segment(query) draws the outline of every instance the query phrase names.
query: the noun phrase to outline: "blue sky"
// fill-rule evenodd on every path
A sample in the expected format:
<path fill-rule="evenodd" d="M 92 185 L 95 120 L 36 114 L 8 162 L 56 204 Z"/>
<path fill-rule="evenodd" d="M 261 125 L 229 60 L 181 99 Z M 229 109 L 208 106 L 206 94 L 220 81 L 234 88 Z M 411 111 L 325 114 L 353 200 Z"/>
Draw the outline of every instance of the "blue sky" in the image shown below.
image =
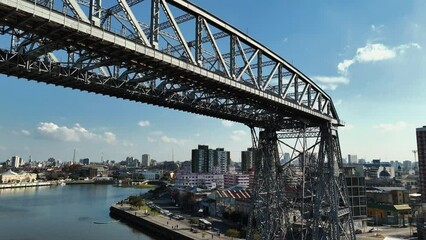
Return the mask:
<path fill-rule="evenodd" d="M 250 35 L 294 65 L 325 89 L 333 99 L 341 119 L 346 122 L 346 127 L 340 130 L 340 140 L 343 154 L 357 154 L 358 158 L 390 160 L 414 159 L 412 150 L 416 149 L 415 128 L 426 125 L 426 79 L 426 26 L 426 1 L 368 0 L 350 1 L 292 1 L 194 0 L 193 2 Z M 0 135 L 0 163 L 17 154 L 27 160 L 30 154 L 36 160 L 45 160 L 49 157 L 54 157 L 62 161 L 72 160 L 73 149 L 77 149 L 77 158 L 89 157 L 93 161 L 99 161 L 103 155 L 104 159 L 124 160 L 127 155 L 139 158 L 144 153 L 149 153 L 157 160 L 171 160 L 173 151 L 175 160 L 190 160 L 190 150 L 200 144 L 207 144 L 214 148 L 223 147 L 231 151 L 233 161 L 240 161 L 240 151 L 250 146 L 250 136 L 247 128 L 243 125 L 191 114 L 68 89 L 61 88 L 0 75 Z"/>

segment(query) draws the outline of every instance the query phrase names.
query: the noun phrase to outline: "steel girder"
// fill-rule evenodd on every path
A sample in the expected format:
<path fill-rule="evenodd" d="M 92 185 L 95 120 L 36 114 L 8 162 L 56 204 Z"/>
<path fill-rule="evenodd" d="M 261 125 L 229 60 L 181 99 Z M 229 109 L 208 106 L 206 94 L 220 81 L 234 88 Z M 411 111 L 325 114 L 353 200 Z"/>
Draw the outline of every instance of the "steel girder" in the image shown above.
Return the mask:
<path fill-rule="evenodd" d="M 168 76 L 162 76 L 165 80 L 152 80 L 141 82 L 135 80 L 131 80 L 130 77 L 136 79 L 140 76 L 133 71 L 129 71 L 126 77 L 128 81 L 116 81 L 117 78 L 105 76 L 102 74 L 85 70 L 81 67 L 64 67 L 59 63 L 49 61 L 45 61 L 45 59 L 35 60 L 30 56 L 17 53 L 11 53 L 4 51 L 0 51 L 0 71 L 5 74 L 51 84 L 58 85 L 121 98 L 140 102 L 144 102 L 185 111 L 241 122 L 248 125 L 257 125 L 261 126 L 264 122 L 273 121 L 270 114 L 263 114 L 262 110 L 251 103 L 246 103 L 232 96 L 227 96 L 221 92 L 209 92 L 202 88 L 197 89 L 190 85 L 184 83 L 178 83 L 180 79 L 173 79 L 173 72 Z"/>
<path fill-rule="evenodd" d="M 315 125 L 321 122 L 331 122 L 338 125 L 340 122 L 330 97 L 305 75 L 265 47 L 241 32 L 207 12 L 185 1 L 151 0 L 153 8 L 145 10 L 150 16 L 149 21 L 142 21 L 133 13 L 132 6 L 123 0 L 119 0 L 117 5 L 111 6 L 112 10 L 108 11 L 109 16 L 116 16 L 117 22 L 111 22 L 110 26 L 120 27 L 126 31 L 114 34 L 86 22 L 86 18 L 92 23 L 93 14 L 85 17 L 88 11 L 87 6 L 98 6 L 101 1 L 91 0 L 89 4 L 68 0 L 62 3 L 73 10 L 64 12 L 70 16 L 64 16 L 60 7 L 55 13 L 56 1 L 51 11 L 37 2 L 9 0 L 0 5 L 0 23 L 20 30 L 26 33 L 40 36 L 38 56 L 44 51 L 55 54 L 62 49 L 70 52 L 69 46 L 78 51 L 82 50 L 111 58 L 118 58 L 121 65 L 116 67 L 122 71 L 132 64 L 141 65 L 147 69 L 157 68 L 158 63 L 166 63 L 163 59 L 171 60 L 167 63 L 170 69 L 187 72 L 183 78 L 193 75 L 200 80 L 199 72 L 205 73 L 212 86 L 221 85 L 220 89 L 226 94 L 235 94 L 235 92 L 243 92 L 239 96 L 257 103 L 259 109 L 265 106 L 274 108 L 273 114 L 283 115 L 282 119 L 290 119 Z M 139 5 L 147 1 L 131 1 L 134 6 L 145 7 Z M 189 80 L 192 86 L 205 84 L 193 80 Z M 101 17 L 105 8 L 97 7 Z M 179 15 L 181 20 L 176 21 L 174 15 Z M 78 55 L 74 55 L 73 61 L 78 61 Z M 173 52 L 167 50 L 174 46 Z M 132 36 L 139 36 L 137 41 Z M 42 45 L 49 42 L 49 46 Z M 256 99 L 251 99 L 253 94 Z M 147 52 L 152 53 L 148 57 Z M 149 35 L 145 34 L 148 29 Z M 157 37 L 158 43 L 154 42 Z"/>
<path fill-rule="evenodd" d="M 254 213 L 258 212 L 255 227 L 261 227 L 263 239 L 283 238 L 302 239 L 354 239 L 341 163 L 341 156 L 337 133 L 331 129 L 341 124 L 331 98 L 304 74 L 255 40 L 205 11 L 184 0 L 119 0 L 112 5 L 102 5 L 101 0 L 49 0 L 45 1 L 5 0 L 0 3 L 0 34 L 10 38 L 10 45 L 0 45 L 0 53 L 0 73 L 28 79 L 121 98 L 215 117 L 243 123 L 251 127 L 258 127 L 266 129 L 256 144 L 261 150 L 258 155 L 257 186 L 254 191 L 253 204 Z M 281 158 L 278 153 L 281 144 L 294 149 L 289 162 L 279 165 Z M 289 139 L 297 139 L 296 143 L 305 147 L 299 149 L 286 142 Z M 317 139 L 313 145 L 307 146 L 305 142 L 307 138 Z M 249 231 L 252 237 L 256 232 L 252 225 Z M 291 163 L 301 160 L 302 164 L 296 166 Z M 310 157 L 315 151 L 319 155 L 315 158 Z M 138 6 L 138 14 L 133 10 Z M 271 214 L 262 215 L 265 211 Z"/>

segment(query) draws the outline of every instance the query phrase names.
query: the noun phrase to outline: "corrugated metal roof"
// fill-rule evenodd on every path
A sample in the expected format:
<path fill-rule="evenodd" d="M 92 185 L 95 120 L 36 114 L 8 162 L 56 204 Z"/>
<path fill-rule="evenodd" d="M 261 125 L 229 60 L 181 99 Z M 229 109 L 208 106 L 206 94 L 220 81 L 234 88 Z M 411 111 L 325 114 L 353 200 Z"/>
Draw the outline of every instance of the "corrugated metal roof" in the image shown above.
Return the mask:
<path fill-rule="evenodd" d="M 401 205 L 394 205 L 394 208 L 397 210 L 411 210 L 411 207 L 407 204 L 403 204 Z"/>
<path fill-rule="evenodd" d="M 237 200 L 243 200 L 250 199 L 251 196 L 249 191 L 247 190 L 219 190 L 221 191 L 216 191 L 217 197 L 220 198 L 233 198 Z"/>

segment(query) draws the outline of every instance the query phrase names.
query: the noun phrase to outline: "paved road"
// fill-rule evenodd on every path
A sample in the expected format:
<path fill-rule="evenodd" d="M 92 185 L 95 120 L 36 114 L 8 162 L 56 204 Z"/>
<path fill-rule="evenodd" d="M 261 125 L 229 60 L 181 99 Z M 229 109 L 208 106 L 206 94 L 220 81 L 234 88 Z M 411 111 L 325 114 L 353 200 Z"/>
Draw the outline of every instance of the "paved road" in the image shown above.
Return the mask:
<path fill-rule="evenodd" d="M 151 222 L 168 228 L 173 229 L 173 231 L 179 232 L 184 235 L 190 237 L 195 240 L 212 239 L 217 240 L 221 239 L 222 240 L 231 240 L 236 238 L 227 237 L 222 234 L 219 236 L 208 231 L 204 231 L 197 229 L 198 232 L 196 233 L 190 231 L 191 227 L 188 220 L 180 220 L 170 219 L 170 218 L 160 214 L 155 216 L 151 215 L 147 216 L 144 210 L 136 210 L 129 205 L 124 204 L 122 205 L 114 205 L 118 208 L 126 211 L 132 214 L 145 219 Z"/>
<path fill-rule="evenodd" d="M 356 235 L 357 239 L 358 240 L 371 240 L 375 239 L 375 240 L 379 239 L 383 239 L 387 237 L 389 239 L 418 239 L 416 238 L 410 238 L 412 231 L 416 229 L 415 228 L 414 226 L 411 230 L 409 227 L 401 228 L 395 228 L 383 226 L 379 227 L 377 232 L 358 234 Z M 376 227 L 373 228 L 376 229 Z"/>

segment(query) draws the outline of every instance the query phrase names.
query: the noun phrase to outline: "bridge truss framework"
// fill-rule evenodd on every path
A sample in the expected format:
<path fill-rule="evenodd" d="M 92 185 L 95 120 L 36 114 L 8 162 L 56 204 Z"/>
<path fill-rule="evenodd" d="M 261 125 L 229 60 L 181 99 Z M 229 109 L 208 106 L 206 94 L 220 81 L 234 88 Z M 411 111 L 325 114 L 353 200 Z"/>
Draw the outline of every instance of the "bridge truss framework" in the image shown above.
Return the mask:
<path fill-rule="evenodd" d="M 0 5 L 0 73 L 45 83 L 136 101 L 243 123 L 252 129 L 253 144 L 256 149 L 255 170 L 255 186 L 253 191 L 251 220 L 249 226 L 248 240 L 259 234 L 264 239 L 355 239 L 342 166 L 337 127 L 342 125 L 330 97 L 308 77 L 264 46 L 232 26 L 193 4 L 182 0 L 123 0 L 111 1 L 91 0 L 1 0 Z M 291 160 L 282 164 L 282 146 L 292 150 Z"/>

